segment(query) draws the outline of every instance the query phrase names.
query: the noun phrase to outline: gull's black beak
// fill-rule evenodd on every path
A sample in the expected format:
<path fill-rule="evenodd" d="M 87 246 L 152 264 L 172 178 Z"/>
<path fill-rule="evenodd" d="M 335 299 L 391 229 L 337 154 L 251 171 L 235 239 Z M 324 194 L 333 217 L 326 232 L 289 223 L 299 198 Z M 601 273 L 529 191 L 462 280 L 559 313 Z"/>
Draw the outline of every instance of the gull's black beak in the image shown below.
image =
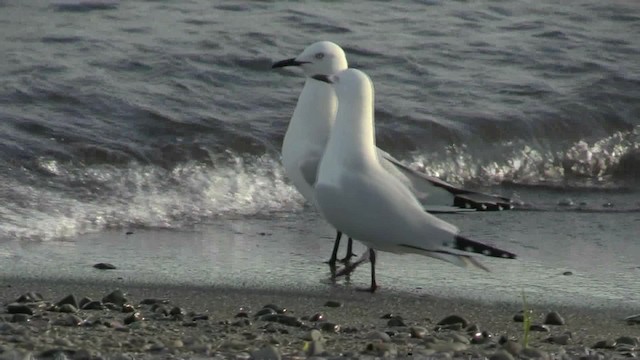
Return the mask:
<path fill-rule="evenodd" d="M 280 61 L 277 62 L 272 65 L 272 68 L 278 68 L 290 66 L 299 66 L 306 63 L 307 62 L 302 62 L 298 61 L 294 58 L 289 58 L 291 59 L 287 59 Z"/>
<path fill-rule="evenodd" d="M 325 75 L 313 75 L 312 78 L 316 80 L 324 82 L 329 84 L 333 84 L 333 82 L 330 78 L 329 76 Z"/>

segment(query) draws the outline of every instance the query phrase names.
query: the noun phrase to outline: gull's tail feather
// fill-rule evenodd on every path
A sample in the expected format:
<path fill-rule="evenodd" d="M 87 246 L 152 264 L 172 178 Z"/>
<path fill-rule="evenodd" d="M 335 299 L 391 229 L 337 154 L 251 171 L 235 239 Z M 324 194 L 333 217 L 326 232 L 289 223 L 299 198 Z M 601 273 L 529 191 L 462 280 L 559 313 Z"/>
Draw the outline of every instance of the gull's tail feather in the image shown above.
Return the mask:
<path fill-rule="evenodd" d="M 488 245 L 472 240 L 460 235 L 455 235 L 453 247 L 458 250 L 469 252 L 481 254 L 486 256 L 502 258 L 515 259 L 517 255 L 513 253 Z"/>

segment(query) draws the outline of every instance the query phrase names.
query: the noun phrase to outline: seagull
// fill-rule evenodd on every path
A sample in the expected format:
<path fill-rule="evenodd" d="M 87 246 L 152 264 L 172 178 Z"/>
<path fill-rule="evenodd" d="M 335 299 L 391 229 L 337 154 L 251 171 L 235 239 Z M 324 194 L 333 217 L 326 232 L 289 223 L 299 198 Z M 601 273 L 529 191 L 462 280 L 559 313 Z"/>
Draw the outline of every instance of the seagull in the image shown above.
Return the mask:
<path fill-rule="evenodd" d="M 440 259 L 462 267 L 472 266 L 489 272 L 472 254 L 480 254 L 493 257 L 514 259 L 516 255 L 510 252 L 489 246 L 460 235 L 457 227 L 424 211 L 423 207 L 412 191 L 400 180 L 389 172 L 381 161 L 381 156 L 375 145 L 374 106 L 374 89 L 370 78 L 360 70 L 350 68 L 330 76 L 319 74 L 311 78 L 334 85 L 339 106 L 327 145 L 318 169 L 317 179 L 314 187 L 315 201 L 322 215 L 332 226 L 369 247 L 369 260 L 371 264 L 371 285 L 369 291 L 374 292 L 377 288 L 375 277 L 376 250 L 394 253 L 413 253 Z"/>
<path fill-rule="evenodd" d="M 349 68 L 344 50 L 334 42 L 320 41 L 309 46 L 296 57 L 273 63 L 272 68 L 279 68 L 293 66 L 301 68 L 306 76 L 306 81 L 297 103 L 284 138 L 282 149 L 282 161 L 286 175 L 307 201 L 317 208 L 313 187 L 317 177 L 317 170 L 326 147 L 334 122 L 338 104 L 333 88 L 326 83 L 312 78 L 313 75 L 332 75 Z M 425 210 L 432 212 L 458 212 L 478 210 L 504 210 L 513 208 L 509 198 L 480 193 L 458 188 L 439 179 L 413 170 L 381 149 L 375 148 L 379 160 L 383 168 L 406 185 L 425 205 Z M 342 231 L 338 227 L 331 257 L 327 263 L 335 269 Z M 349 238 L 346 257 L 341 261 L 346 262 L 354 255 L 352 251 L 352 239 Z"/>

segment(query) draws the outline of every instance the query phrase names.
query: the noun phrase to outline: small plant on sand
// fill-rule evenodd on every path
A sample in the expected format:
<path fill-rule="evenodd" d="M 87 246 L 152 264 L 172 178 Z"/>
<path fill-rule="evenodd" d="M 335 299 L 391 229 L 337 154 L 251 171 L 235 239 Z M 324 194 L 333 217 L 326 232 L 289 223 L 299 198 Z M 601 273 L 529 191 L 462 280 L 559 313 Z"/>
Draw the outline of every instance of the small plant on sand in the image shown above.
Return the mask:
<path fill-rule="evenodd" d="M 524 334 L 522 342 L 523 347 L 526 348 L 528 347 L 529 339 L 530 329 L 532 318 L 532 310 L 528 308 L 528 305 L 526 300 L 526 296 L 524 290 L 522 290 L 523 310 L 523 328 Z"/>

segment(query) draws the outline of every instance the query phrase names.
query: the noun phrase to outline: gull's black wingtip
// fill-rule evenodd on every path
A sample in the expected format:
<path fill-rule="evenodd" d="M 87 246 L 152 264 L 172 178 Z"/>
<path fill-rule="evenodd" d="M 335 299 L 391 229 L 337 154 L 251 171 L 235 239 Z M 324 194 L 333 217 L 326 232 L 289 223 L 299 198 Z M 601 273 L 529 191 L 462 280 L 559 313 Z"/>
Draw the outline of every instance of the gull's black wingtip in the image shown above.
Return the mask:
<path fill-rule="evenodd" d="M 517 255 L 508 251 L 502 250 L 492 246 L 488 245 L 472 240 L 460 235 L 456 235 L 454 240 L 454 248 L 459 250 L 481 254 L 486 256 L 502 258 L 509 259 L 516 259 Z"/>

